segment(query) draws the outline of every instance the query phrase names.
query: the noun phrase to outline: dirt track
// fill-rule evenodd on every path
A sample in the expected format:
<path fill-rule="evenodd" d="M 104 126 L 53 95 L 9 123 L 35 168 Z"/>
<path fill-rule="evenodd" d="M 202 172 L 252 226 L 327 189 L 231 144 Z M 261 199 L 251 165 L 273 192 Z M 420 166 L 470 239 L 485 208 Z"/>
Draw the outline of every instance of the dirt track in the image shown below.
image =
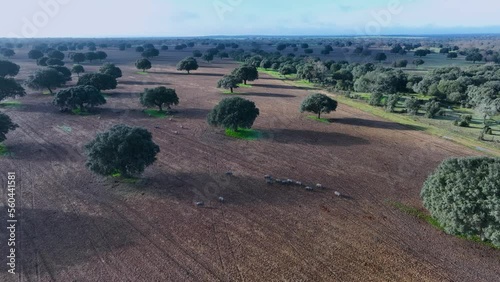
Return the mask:
<path fill-rule="evenodd" d="M 21 127 L 8 136 L 6 144 L 14 155 L 0 158 L 3 186 L 7 171 L 16 171 L 20 180 L 21 200 L 21 270 L 17 276 L 24 281 L 397 281 L 500 281 L 500 253 L 487 247 L 449 236 L 391 206 L 391 200 L 421 208 L 419 191 L 427 175 L 446 157 L 478 154 L 445 140 L 423 134 L 342 105 L 332 116 L 333 124 L 318 123 L 297 112 L 300 102 L 309 92 L 264 75 L 249 88 L 238 89 L 242 96 L 256 102 L 261 114 L 253 127 L 265 134 L 260 141 L 240 141 L 227 138 L 220 131 L 207 126 L 205 119 L 207 112 L 224 97 L 215 86 L 219 77 L 231 71 L 236 65 L 228 61 L 205 64 L 190 76 L 175 71 L 175 63 L 189 53 L 169 51 L 153 62 L 154 67 L 147 76 L 139 74 L 133 67 L 137 54 L 132 52 L 107 51 L 111 60 L 124 70 L 118 89 L 109 92 L 108 102 L 96 116 L 72 116 L 58 113 L 49 96 L 34 92 L 22 99 L 22 108 L 4 109 Z M 150 130 L 161 149 L 157 163 L 145 171 L 144 178 L 135 186 L 92 175 L 84 166 L 83 146 L 99 132 L 119 123 L 142 126 Z M 137 98 L 144 88 L 159 85 L 176 88 L 181 101 L 173 120 L 148 118 L 142 111 Z M 322 183 L 327 189 L 313 192 L 294 187 L 268 186 L 262 177 L 266 174 L 295 179 L 309 184 Z M 14 61 L 22 66 L 21 79 L 35 66 L 21 51 Z M 5 255 L 1 257 L 0 281 L 17 281 L 5 271 Z M 1 232 L 1 254 L 6 254 L 6 234 Z M 193 201 L 205 201 L 206 207 L 196 208 Z M 225 205 L 216 201 L 219 195 L 226 199 Z M 234 178 L 224 175 L 229 169 L 235 173 Z M 97 68 L 96 63 L 86 67 L 88 72 Z M 340 191 L 345 197 L 336 197 L 333 191 Z M 0 221 L 5 223 L 6 215 L 2 211 Z M 5 205 L 5 193 L 0 202 Z"/>

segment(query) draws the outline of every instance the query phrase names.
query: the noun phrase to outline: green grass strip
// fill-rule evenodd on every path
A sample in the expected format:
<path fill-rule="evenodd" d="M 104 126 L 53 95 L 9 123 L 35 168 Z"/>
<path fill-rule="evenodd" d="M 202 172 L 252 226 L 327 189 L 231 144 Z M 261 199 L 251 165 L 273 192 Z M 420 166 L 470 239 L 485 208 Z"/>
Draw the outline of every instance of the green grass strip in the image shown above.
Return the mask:
<path fill-rule="evenodd" d="M 79 109 L 75 109 L 71 111 L 73 114 L 83 116 L 88 116 L 93 114 L 86 111 L 83 111 Z"/>
<path fill-rule="evenodd" d="M 162 111 L 151 109 L 146 109 L 148 110 L 144 110 L 144 111 L 147 115 L 151 117 L 163 119 L 169 117 L 168 113 L 166 111 Z"/>
<path fill-rule="evenodd" d="M 0 156 L 8 156 L 9 154 L 9 152 L 6 146 L 0 143 Z"/>
<path fill-rule="evenodd" d="M 138 182 L 141 179 L 132 177 L 127 178 L 122 176 L 121 173 L 117 172 L 116 172 L 111 175 L 111 177 L 112 177 L 119 180 L 120 182 L 125 183 L 134 184 Z"/>
<path fill-rule="evenodd" d="M 250 129 L 238 129 L 238 131 L 235 131 L 230 129 L 226 129 L 225 132 L 226 136 L 228 136 L 234 138 L 248 140 L 257 140 L 261 138 L 262 134 L 258 131 Z"/>
<path fill-rule="evenodd" d="M 230 90 L 224 90 L 223 89 L 222 94 L 229 95 L 241 95 L 241 93 L 234 91 L 232 94 Z"/>
<path fill-rule="evenodd" d="M 335 97 L 335 99 L 339 102 L 346 105 L 363 111 L 385 119 L 394 122 L 404 125 L 414 130 L 419 130 L 429 134 L 441 137 L 456 143 L 491 156 L 500 156 L 500 150 L 486 143 L 484 143 L 476 139 L 454 133 L 452 131 L 440 128 L 414 120 L 411 116 L 386 112 L 386 111 L 381 108 L 371 106 L 366 103 L 357 101 L 340 95 L 335 95 L 328 93 L 324 93 Z M 315 88 L 314 84 L 307 81 L 296 81 L 285 78 L 277 72 L 273 71 L 268 71 L 259 68 L 260 71 L 276 78 L 284 80 L 287 84 L 298 87 L 310 86 Z"/>
<path fill-rule="evenodd" d="M 329 124 L 331 123 L 329 119 L 323 118 L 319 118 L 316 116 L 314 116 L 310 115 L 312 116 L 308 116 L 309 119 L 320 122 Z"/>
<path fill-rule="evenodd" d="M 387 112 L 381 108 L 368 105 L 368 104 L 360 102 L 338 95 L 333 95 L 336 100 L 341 103 L 349 106 L 388 120 L 394 122 L 404 125 L 414 130 L 422 131 L 435 136 L 443 137 L 458 144 L 465 146 L 471 149 L 480 151 L 489 155 L 496 156 L 500 156 L 500 150 L 486 143 L 481 142 L 473 138 L 457 134 L 451 131 L 420 122 L 415 120 L 409 115 L 396 114 Z"/>
<path fill-rule="evenodd" d="M 22 103 L 20 101 L 14 100 L 10 100 L 12 101 L 8 101 L 0 102 L 0 107 L 7 108 L 17 108 L 22 107 Z"/>
<path fill-rule="evenodd" d="M 239 86 L 237 87 L 242 88 L 252 88 L 253 86 L 248 84 L 244 84 L 242 83 L 237 85 Z"/>

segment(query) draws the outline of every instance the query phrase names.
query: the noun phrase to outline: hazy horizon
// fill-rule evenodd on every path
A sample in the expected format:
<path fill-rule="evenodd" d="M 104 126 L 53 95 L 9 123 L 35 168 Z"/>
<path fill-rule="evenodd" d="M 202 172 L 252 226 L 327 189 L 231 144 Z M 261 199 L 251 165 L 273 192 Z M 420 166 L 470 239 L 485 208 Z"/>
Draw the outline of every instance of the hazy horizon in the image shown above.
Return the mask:
<path fill-rule="evenodd" d="M 500 8 L 500 3 L 486 0 L 478 0 L 472 5 L 466 1 L 396 0 L 363 0 L 355 1 L 339 0 L 335 1 L 319 0 L 309 3 L 292 3 L 281 0 L 271 2 L 260 0 L 214 0 L 210 1 L 194 0 L 187 2 L 171 0 L 146 0 L 138 3 L 113 0 L 102 2 L 95 0 L 80 1 L 72 0 L 35 0 L 27 2 L 10 2 L 0 13 L 0 37 L 29 38 L 67 38 L 182 37 L 245 36 L 361 36 L 486 34 L 495 34 L 500 32 L 500 21 L 495 14 Z M 463 16 L 465 8 L 468 16 Z"/>

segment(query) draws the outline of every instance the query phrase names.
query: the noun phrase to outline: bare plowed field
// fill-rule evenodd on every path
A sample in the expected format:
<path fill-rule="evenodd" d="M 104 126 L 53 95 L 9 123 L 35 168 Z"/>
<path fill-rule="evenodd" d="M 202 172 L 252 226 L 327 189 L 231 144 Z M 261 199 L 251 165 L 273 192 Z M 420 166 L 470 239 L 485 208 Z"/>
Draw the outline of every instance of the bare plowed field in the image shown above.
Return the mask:
<path fill-rule="evenodd" d="M 0 274 L 0 281 L 138 281 L 500 281 L 500 252 L 488 247 L 446 235 L 426 223 L 395 208 L 391 203 L 398 202 L 421 208 L 420 189 L 427 175 L 446 157 L 478 154 L 465 148 L 342 105 L 330 117 L 334 121 L 330 124 L 317 122 L 298 112 L 299 104 L 309 92 L 265 75 L 252 83 L 253 87 L 236 89 L 242 96 L 255 102 L 262 113 L 253 127 L 264 135 L 259 141 L 234 140 L 206 124 L 206 115 L 225 95 L 215 87 L 217 80 L 235 67 L 236 63 L 218 60 L 211 64 L 201 63 L 202 67 L 190 75 L 175 71 L 175 63 L 190 53 L 169 51 L 153 61 L 153 68 L 146 75 L 138 73 L 133 64 L 138 53 L 108 50 L 109 60 L 121 67 L 124 73 L 116 90 L 108 91 L 108 102 L 95 115 L 77 116 L 59 113 L 50 96 L 35 91 L 20 99 L 22 106 L 4 109 L 20 127 L 9 135 L 6 143 L 12 155 L 0 158 L 1 184 L 6 187 L 6 171 L 15 171 L 20 181 L 18 186 L 21 228 L 18 232 L 19 252 L 18 273 L 15 278 L 3 270 Z M 94 175 L 86 169 L 83 147 L 98 133 L 120 123 L 144 127 L 150 130 L 161 150 L 156 163 L 148 168 L 139 182 L 132 184 Z M 138 101 L 139 93 L 145 88 L 160 85 L 175 88 L 181 100 L 172 119 L 155 119 L 144 114 Z M 326 188 L 310 192 L 295 186 L 268 185 L 263 178 L 267 173 L 280 178 L 289 178 L 312 185 L 320 183 Z M 21 80 L 36 66 L 20 51 L 13 60 L 22 66 Z M 7 252 L 7 234 L 1 225 L 0 248 L 2 255 Z M 85 65 L 88 73 L 99 68 L 96 64 Z M 1 203 L 4 211 L 7 197 L 4 188 Z M 7 214 L 2 211 L 0 221 L 5 225 Z M 195 201 L 205 201 L 205 207 L 194 206 Z M 3 255 L 0 261 L 4 270 L 6 259 Z M 226 203 L 217 201 L 221 195 Z M 335 190 L 344 196 L 336 197 Z"/>

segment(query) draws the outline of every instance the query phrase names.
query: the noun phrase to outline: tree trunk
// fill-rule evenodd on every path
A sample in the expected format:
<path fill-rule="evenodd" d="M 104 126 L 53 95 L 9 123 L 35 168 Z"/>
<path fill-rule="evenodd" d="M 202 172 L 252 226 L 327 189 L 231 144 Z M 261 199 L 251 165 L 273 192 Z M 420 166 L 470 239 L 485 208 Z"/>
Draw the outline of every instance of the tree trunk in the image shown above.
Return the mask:
<path fill-rule="evenodd" d="M 244 80 L 244 85 L 247 85 L 247 80 Z"/>
<path fill-rule="evenodd" d="M 233 87 L 230 87 L 230 92 L 233 93 Z"/>
<path fill-rule="evenodd" d="M 53 93 L 50 87 L 48 87 L 48 89 L 51 95 L 53 95 Z"/>
<path fill-rule="evenodd" d="M 187 70 L 188 76 L 190 74 L 190 70 Z"/>
<path fill-rule="evenodd" d="M 159 111 L 162 112 L 163 110 L 161 103 L 159 106 Z"/>
<path fill-rule="evenodd" d="M 318 119 L 321 119 L 321 112 L 319 112 L 318 115 Z"/>

